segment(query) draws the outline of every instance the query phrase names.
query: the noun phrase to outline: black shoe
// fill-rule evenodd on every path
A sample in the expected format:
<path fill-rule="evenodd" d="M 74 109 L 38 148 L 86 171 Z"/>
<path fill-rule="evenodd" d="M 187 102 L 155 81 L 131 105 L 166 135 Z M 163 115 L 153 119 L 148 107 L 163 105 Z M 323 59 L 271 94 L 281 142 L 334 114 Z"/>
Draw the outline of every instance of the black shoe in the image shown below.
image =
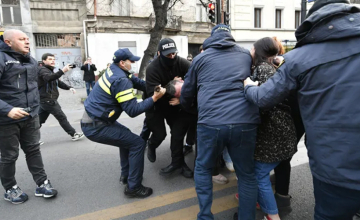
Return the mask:
<path fill-rule="evenodd" d="M 236 212 L 233 217 L 233 220 L 238 220 L 238 213 Z"/>
<path fill-rule="evenodd" d="M 188 155 L 189 153 L 193 152 L 193 150 L 192 145 L 184 145 L 184 147 L 182 148 L 184 148 L 183 152 L 184 156 Z"/>
<path fill-rule="evenodd" d="M 153 192 L 152 188 L 143 186 L 144 185 L 140 185 L 138 188 L 131 190 L 128 187 L 128 185 L 126 185 L 124 192 L 125 195 L 130 198 L 145 198 L 151 195 Z"/>
<path fill-rule="evenodd" d="M 194 174 L 192 170 L 188 167 L 186 163 L 184 163 L 181 168 L 182 168 L 181 174 L 185 177 L 188 178 L 192 178 Z"/>
<path fill-rule="evenodd" d="M 125 176 L 121 175 L 120 178 L 120 183 L 124 185 L 128 184 L 127 183 L 128 176 Z"/>
<path fill-rule="evenodd" d="M 290 201 L 292 197 L 290 195 L 284 196 L 277 193 L 275 193 L 275 198 L 277 205 L 278 209 L 290 208 L 291 206 L 291 201 Z"/>
<path fill-rule="evenodd" d="M 156 149 L 154 149 L 149 146 L 148 145 L 147 152 L 147 156 L 150 162 L 154 163 L 156 160 Z"/>
<path fill-rule="evenodd" d="M 171 175 L 171 174 L 177 170 L 182 169 L 182 166 L 175 166 L 172 164 L 171 164 L 166 167 L 161 169 L 159 173 L 160 175 L 165 176 Z"/>

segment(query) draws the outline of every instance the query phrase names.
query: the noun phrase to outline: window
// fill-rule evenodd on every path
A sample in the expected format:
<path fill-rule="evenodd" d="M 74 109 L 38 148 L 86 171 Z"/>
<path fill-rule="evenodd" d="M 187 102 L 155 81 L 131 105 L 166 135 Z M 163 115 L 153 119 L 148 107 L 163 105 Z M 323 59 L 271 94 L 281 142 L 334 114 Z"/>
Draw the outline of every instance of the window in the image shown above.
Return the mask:
<path fill-rule="evenodd" d="M 199 0 L 198 0 L 196 6 L 196 21 L 199 22 L 207 22 L 207 8 L 204 7 Z"/>
<path fill-rule="evenodd" d="M 35 44 L 37 48 L 66 47 L 79 47 L 80 45 L 80 34 L 34 34 L 35 40 Z"/>
<path fill-rule="evenodd" d="M 300 17 L 300 11 L 295 11 L 295 29 L 296 29 L 300 26 L 301 22 Z"/>
<path fill-rule="evenodd" d="M 276 22 L 275 20 L 276 24 L 275 22 L 275 28 L 281 28 L 281 23 L 282 21 L 281 20 L 282 10 L 278 9 L 276 9 Z"/>
<path fill-rule="evenodd" d="M 255 8 L 254 11 L 254 27 L 257 28 L 261 28 L 261 9 L 259 8 Z"/>
<path fill-rule="evenodd" d="M 22 23 L 21 13 L 20 6 L 20 0 L 0 0 L 0 4 L 1 10 L 0 9 L 1 24 L 6 25 L 16 25 L 14 24 L 21 25 Z"/>

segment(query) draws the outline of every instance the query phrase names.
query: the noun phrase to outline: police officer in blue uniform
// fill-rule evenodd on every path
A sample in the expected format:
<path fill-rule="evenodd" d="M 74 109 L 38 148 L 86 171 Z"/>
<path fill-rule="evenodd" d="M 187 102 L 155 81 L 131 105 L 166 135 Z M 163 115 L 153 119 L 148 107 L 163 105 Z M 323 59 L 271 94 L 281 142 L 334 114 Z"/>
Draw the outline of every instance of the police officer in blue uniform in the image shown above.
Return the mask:
<path fill-rule="evenodd" d="M 153 107 L 154 103 L 163 96 L 166 90 L 160 87 L 160 92 L 154 92 L 153 96 L 146 99 L 142 102 L 138 103 L 134 93 L 134 88 L 145 92 L 145 82 L 130 73 L 131 64 L 140 59 L 140 57 L 135 56 L 130 52 L 128 48 L 116 50 L 113 58 L 113 62 L 99 80 L 92 91 L 89 95 L 84 104 L 85 108 L 85 112 L 81 122 L 82 131 L 87 138 L 95 142 L 115 146 L 120 148 L 121 169 L 121 181 L 127 184 L 123 193 L 129 197 L 145 198 L 151 195 L 154 190 L 141 184 L 144 166 L 144 159 L 145 141 L 139 136 L 133 133 L 126 127 L 116 121 L 124 110 L 130 117 L 135 117 Z"/>

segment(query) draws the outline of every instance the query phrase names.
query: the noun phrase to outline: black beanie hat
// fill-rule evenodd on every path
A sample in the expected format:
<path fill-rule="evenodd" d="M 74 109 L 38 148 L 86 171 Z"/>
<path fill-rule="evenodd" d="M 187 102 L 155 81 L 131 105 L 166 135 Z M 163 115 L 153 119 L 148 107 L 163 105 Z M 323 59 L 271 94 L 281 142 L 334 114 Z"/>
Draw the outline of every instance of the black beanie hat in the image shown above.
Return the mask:
<path fill-rule="evenodd" d="M 307 18 L 313 13 L 322 7 L 329 4 L 337 3 L 341 3 L 350 4 L 348 0 L 316 0 L 312 7 L 311 8 L 306 16 L 306 18 Z"/>

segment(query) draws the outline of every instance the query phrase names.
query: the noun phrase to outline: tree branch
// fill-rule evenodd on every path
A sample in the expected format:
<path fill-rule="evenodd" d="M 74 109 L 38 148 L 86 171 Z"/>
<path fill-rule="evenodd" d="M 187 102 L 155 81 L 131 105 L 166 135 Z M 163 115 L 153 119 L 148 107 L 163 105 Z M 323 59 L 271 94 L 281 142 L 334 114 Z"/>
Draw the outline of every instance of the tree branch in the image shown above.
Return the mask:
<path fill-rule="evenodd" d="M 182 2 L 180 3 L 185 4 L 180 0 L 174 0 L 173 4 L 167 9 L 168 11 L 172 9 L 177 2 Z"/>

